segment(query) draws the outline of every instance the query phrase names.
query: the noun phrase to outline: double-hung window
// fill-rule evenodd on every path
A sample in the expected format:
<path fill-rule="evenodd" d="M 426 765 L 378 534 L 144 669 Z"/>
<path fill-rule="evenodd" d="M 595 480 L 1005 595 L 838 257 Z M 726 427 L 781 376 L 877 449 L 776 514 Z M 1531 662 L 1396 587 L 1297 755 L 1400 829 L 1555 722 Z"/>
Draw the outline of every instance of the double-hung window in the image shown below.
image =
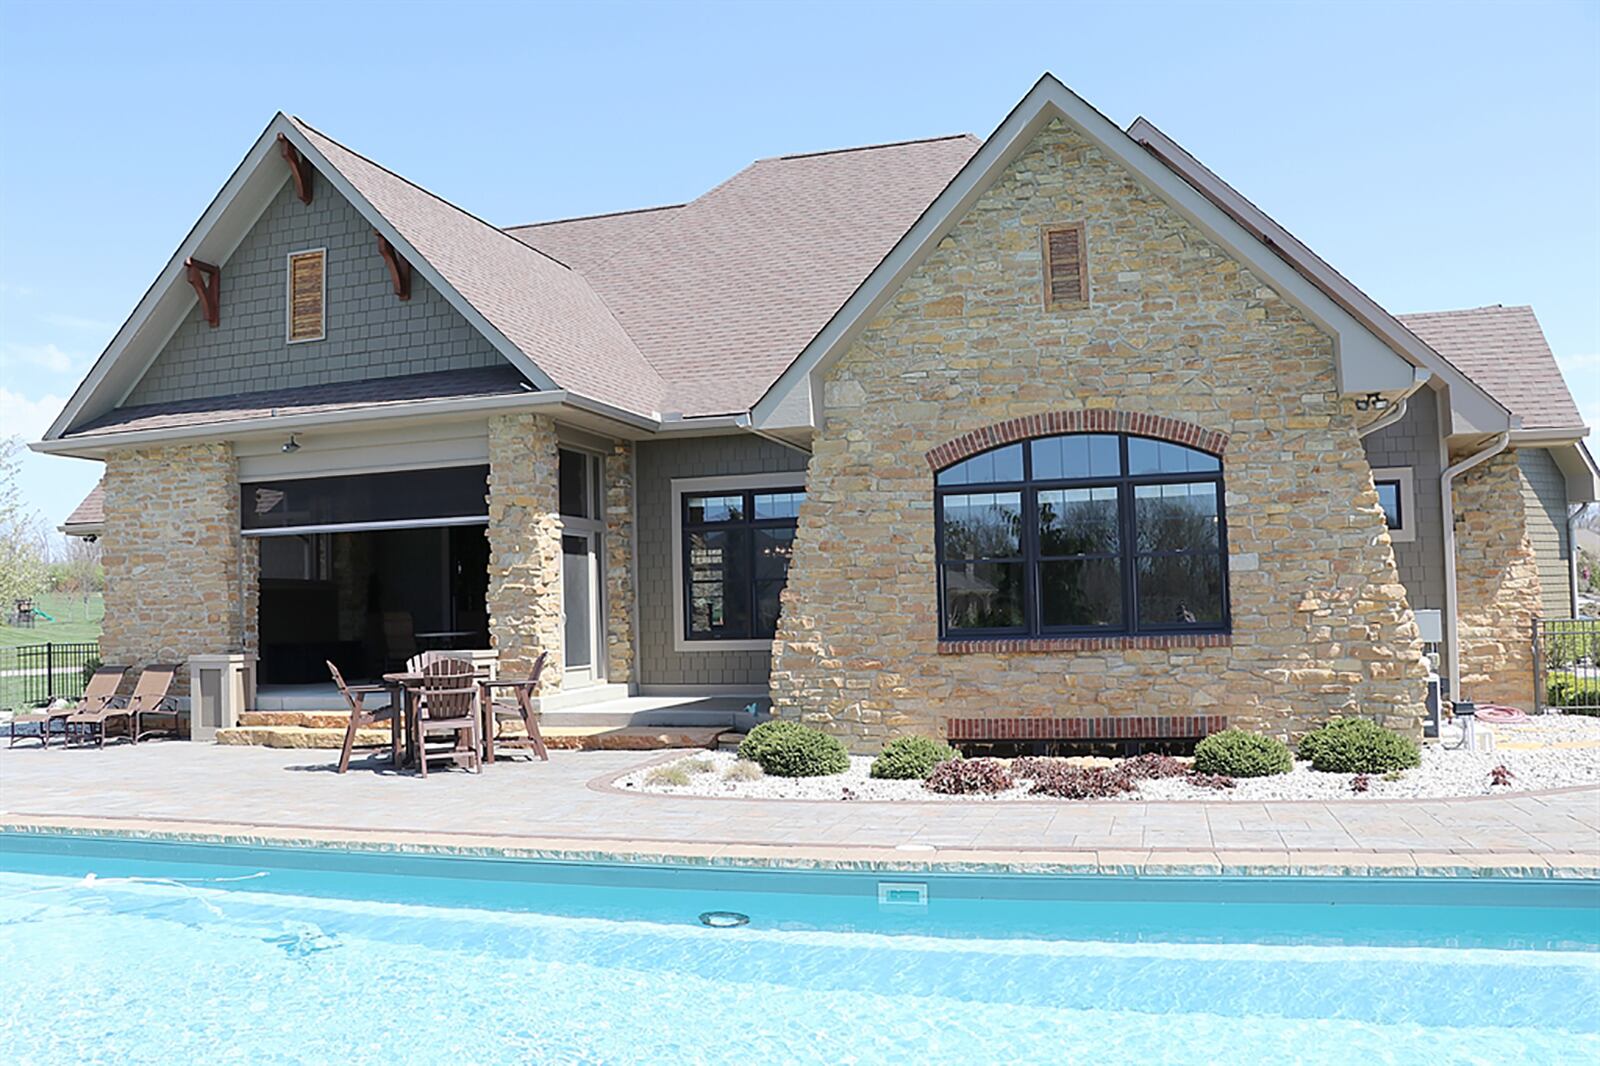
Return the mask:
<path fill-rule="evenodd" d="M 960 461 L 936 474 L 936 527 L 941 637 L 954 638 L 1122 635 L 1226 631 L 1229 626 L 1222 465 L 1217 456 L 1177 444 L 1126 434 L 1081 433 L 1041 438 L 1005 445 Z"/>
<path fill-rule="evenodd" d="M 782 590 L 786 582 L 803 489 L 797 486 L 767 489 L 725 490 L 685 493 L 681 498 L 683 606 L 685 638 L 690 641 L 768 640 L 775 637 Z"/>

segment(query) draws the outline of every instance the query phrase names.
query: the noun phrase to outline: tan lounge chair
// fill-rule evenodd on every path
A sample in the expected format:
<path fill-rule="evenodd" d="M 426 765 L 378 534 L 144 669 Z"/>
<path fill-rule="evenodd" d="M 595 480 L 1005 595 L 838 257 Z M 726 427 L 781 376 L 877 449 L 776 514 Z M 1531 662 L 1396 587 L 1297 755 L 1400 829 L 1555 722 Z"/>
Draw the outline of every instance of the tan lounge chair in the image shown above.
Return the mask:
<path fill-rule="evenodd" d="M 539 728 L 539 714 L 531 701 L 539 695 L 542 673 L 548 660 L 549 652 L 540 652 L 529 678 L 525 680 L 480 680 L 481 699 L 492 709 L 490 719 L 491 734 L 485 746 L 488 762 L 494 763 L 496 755 L 496 747 L 520 751 L 531 751 L 544 761 L 550 759 Z M 500 720 L 514 720 L 519 717 L 526 731 L 526 736 L 501 736 L 498 727 Z M 510 689 L 515 697 L 515 703 L 493 700 L 493 691 Z"/>
<path fill-rule="evenodd" d="M 54 721 L 65 721 L 72 715 L 100 710 L 115 698 L 117 689 L 129 667 L 123 666 L 102 666 L 96 669 L 88 681 L 83 694 L 75 705 L 59 709 L 17 714 L 11 719 L 9 746 L 14 746 L 19 739 L 28 739 L 30 734 L 17 735 L 16 728 L 18 724 L 37 724 L 39 728 L 38 738 L 46 748 Z"/>
<path fill-rule="evenodd" d="M 365 699 L 370 695 L 386 692 L 386 687 L 382 685 L 348 686 L 339 669 L 330 661 L 326 661 L 331 676 L 349 706 L 350 715 L 336 772 L 342 774 L 347 771 L 358 731 L 365 726 L 381 722 L 387 722 L 398 711 L 392 707 L 377 712 L 367 709 Z M 391 761 L 398 764 L 398 752 L 392 743 L 383 745 L 391 748 Z"/>
<path fill-rule="evenodd" d="M 108 701 L 99 708 L 70 715 L 65 720 L 66 740 L 68 744 L 85 743 L 92 738 L 100 748 L 104 746 L 109 722 L 118 718 L 127 719 L 129 740 L 136 745 L 141 733 L 141 715 L 155 713 L 172 714 L 169 691 L 180 666 L 174 664 L 150 664 L 143 669 L 136 683 L 134 693 L 125 700 L 115 699 Z"/>

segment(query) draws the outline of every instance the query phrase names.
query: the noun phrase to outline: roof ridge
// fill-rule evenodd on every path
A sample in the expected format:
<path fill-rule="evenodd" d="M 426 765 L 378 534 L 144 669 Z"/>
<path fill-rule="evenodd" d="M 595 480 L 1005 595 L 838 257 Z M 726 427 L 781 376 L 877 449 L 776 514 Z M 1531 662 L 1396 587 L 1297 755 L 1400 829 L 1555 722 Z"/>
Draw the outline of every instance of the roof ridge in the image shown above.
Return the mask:
<path fill-rule="evenodd" d="M 503 227 L 503 231 L 508 233 L 512 230 L 536 228 L 545 226 L 656 212 L 678 209 L 687 206 L 688 201 L 634 209 L 629 209 L 578 216 L 565 217 Z"/>
<path fill-rule="evenodd" d="M 966 139 L 976 141 L 980 139 L 968 132 L 918 138 L 807 152 L 792 153 L 768 157 L 760 157 L 755 162 L 785 161 L 823 156 L 884 149 L 952 140 Z"/>
<path fill-rule="evenodd" d="M 1456 315 L 1484 311 L 1507 310 L 1532 310 L 1532 304 L 1516 304 L 1508 305 L 1501 303 L 1465 308 L 1410 312 L 1402 313 L 1399 317 L 1413 318 L 1418 317 L 1433 317 L 1447 315 Z"/>
<path fill-rule="evenodd" d="M 487 229 L 503 236 L 520 246 L 528 249 L 569 271 L 574 269 L 564 262 L 533 246 L 518 240 L 510 234 L 463 207 L 351 147 L 306 122 L 297 115 L 289 115 L 290 120 L 386 174 L 465 216 L 479 223 Z"/>

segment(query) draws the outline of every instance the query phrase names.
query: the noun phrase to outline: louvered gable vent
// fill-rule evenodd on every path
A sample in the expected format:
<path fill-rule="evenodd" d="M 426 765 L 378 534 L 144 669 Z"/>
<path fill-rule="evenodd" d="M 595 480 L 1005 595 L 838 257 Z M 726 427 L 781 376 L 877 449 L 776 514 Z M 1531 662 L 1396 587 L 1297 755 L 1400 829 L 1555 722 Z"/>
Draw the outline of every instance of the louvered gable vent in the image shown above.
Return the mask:
<path fill-rule="evenodd" d="M 1088 303 L 1088 286 L 1083 224 L 1079 224 L 1047 227 L 1044 232 L 1045 286 L 1045 300 L 1047 308 L 1068 307 Z"/>
<path fill-rule="evenodd" d="M 289 257 L 289 296 L 288 339 L 290 343 L 319 340 L 325 336 L 325 250 L 320 249 L 293 253 Z"/>

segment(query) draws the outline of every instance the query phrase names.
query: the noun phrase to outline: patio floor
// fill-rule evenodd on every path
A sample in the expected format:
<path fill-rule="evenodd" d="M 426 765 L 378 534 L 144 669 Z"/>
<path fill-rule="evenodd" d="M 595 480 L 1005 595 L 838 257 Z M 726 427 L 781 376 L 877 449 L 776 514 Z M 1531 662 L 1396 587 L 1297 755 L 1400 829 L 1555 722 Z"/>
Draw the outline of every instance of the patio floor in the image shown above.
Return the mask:
<path fill-rule="evenodd" d="M 712 799 L 622 793 L 608 788 L 607 779 L 662 757 L 661 753 L 557 751 L 548 763 L 500 761 L 482 773 L 394 774 L 360 758 L 343 777 L 332 772 L 332 753 L 157 742 L 79 750 L 0 749 L 0 824 L 114 829 L 227 831 L 260 837 L 389 841 L 441 845 L 575 849 L 600 852 L 777 860 L 858 861 L 889 857 L 946 863 L 1079 864 L 1097 868 L 1154 868 L 1166 861 L 1191 873 L 1246 867 L 1296 872 L 1381 868 L 1385 872 L 1501 869 L 1600 877 L 1600 788 L 1476 799 L 1314 802 L 887 803 Z"/>

